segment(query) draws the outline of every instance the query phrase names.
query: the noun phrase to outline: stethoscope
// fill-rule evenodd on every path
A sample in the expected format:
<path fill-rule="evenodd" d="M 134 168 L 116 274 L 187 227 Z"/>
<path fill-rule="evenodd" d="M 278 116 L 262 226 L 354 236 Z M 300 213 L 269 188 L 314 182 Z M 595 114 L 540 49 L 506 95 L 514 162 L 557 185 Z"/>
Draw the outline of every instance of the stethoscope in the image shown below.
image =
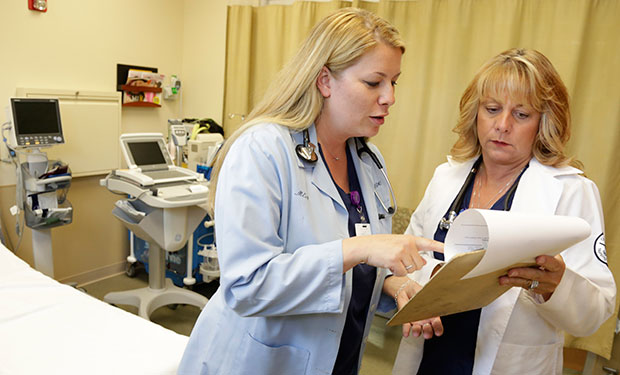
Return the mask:
<path fill-rule="evenodd" d="M 358 145 L 357 150 L 358 157 L 361 159 L 363 153 L 367 153 L 377 167 L 381 172 L 390 192 L 390 204 L 386 205 L 381 198 L 375 188 L 374 193 L 388 216 L 392 216 L 396 212 L 397 208 L 396 199 L 390 182 L 383 166 L 376 155 L 368 146 L 365 140 L 359 136 L 355 138 L 356 145 Z M 310 142 L 309 132 L 307 128 L 303 132 L 303 136 L 304 140 L 303 144 L 298 144 L 295 149 L 298 156 L 302 159 L 308 162 L 313 163 L 317 161 L 318 157 L 316 153 L 316 146 Z M 385 214 L 379 214 L 379 219 L 383 219 L 387 216 Z"/>
<path fill-rule="evenodd" d="M 471 169 L 455 200 L 450 207 L 447 217 L 442 217 L 439 223 L 439 228 L 445 230 L 449 230 L 457 215 L 457 209 L 460 214 L 460 207 L 462 207 L 467 188 L 474 180 L 477 172 L 482 161 L 482 157 L 480 157 L 474 164 Z M 513 186 L 507 191 L 505 200 L 503 210 L 507 212 L 509 203 L 514 195 L 518 184 L 513 184 Z"/>

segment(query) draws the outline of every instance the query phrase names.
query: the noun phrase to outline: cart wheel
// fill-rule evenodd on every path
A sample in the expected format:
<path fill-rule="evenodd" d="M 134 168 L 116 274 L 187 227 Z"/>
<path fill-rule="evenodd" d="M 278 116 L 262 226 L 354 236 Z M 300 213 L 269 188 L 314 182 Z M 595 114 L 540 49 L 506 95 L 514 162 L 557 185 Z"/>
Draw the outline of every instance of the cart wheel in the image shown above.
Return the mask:
<path fill-rule="evenodd" d="M 128 262 L 126 266 L 126 268 L 125 272 L 128 277 L 132 278 L 136 276 L 137 274 L 137 262 L 131 263 Z"/>

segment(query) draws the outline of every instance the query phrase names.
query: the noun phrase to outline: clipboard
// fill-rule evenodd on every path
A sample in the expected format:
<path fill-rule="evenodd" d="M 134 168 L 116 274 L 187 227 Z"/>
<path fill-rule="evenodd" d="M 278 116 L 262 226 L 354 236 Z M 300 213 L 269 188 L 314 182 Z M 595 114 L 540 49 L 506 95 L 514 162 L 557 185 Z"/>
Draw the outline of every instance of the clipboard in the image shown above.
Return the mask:
<path fill-rule="evenodd" d="M 499 285 L 498 278 L 506 273 L 510 269 L 520 267 L 536 266 L 536 263 L 520 263 L 505 267 L 487 274 L 471 278 L 461 279 L 475 267 L 483 257 L 485 250 L 477 250 L 469 253 L 457 254 L 447 263 L 443 265 L 425 286 L 413 297 L 387 322 L 388 327 L 438 316 L 443 316 L 476 309 L 486 306 L 511 288 L 507 286 Z"/>
<path fill-rule="evenodd" d="M 499 285 L 498 278 L 513 268 L 536 266 L 535 258 L 540 255 L 554 256 L 571 246 L 588 238 L 591 233 L 590 225 L 581 218 L 555 215 L 528 214 L 513 212 L 472 209 L 463 212 L 455 219 L 446 237 L 444 251 L 447 261 L 418 293 L 413 297 L 387 322 L 388 327 L 438 316 L 443 316 L 485 307 L 512 287 Z"/>

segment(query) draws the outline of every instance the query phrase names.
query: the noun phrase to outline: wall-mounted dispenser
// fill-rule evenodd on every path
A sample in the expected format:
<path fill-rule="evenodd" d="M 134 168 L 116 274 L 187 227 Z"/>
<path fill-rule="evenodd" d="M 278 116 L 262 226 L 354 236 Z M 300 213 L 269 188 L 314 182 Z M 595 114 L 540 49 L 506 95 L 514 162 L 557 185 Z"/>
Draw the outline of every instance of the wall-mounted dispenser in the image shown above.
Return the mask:
<path fill-rule="evenodd" d="M 170 81 L 170 85 L 169 86 L 165 86 L 163 91 L 164 97 L 164 99 L 171 100 L 176 100 L 180 93 L 181 87 L 181 80 L 175 75 L 171 75 Z"/>

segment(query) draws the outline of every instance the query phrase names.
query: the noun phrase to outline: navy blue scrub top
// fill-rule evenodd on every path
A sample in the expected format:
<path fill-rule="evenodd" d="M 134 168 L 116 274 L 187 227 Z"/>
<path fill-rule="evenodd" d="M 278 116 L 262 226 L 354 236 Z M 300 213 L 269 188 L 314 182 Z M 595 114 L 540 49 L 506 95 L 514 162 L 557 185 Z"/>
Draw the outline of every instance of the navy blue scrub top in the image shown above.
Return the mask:
<path fill-rule="evenodd" d="M 358 370 L 358 363 L 368 311 L 376 278 L 376 268 L 366 264 L 358 264 L 353 269 L 352 280 L 352 294 L 348 309 L 337 356 L 332 373 L 338 375 L 356 375 Z M 355 223 L 368 223 L 368 216 L 363 197 L 361 193 L 361 188 L 350 153 L 347 146 L 347 169 L 350 192 L 357 191 L 360 197 L 359 205 L 354 205 L 350 194 L 345 192 L 334 182 L 349 214 L 348 219 L 348 229 L 350 237 L 355 237 Z M 324 155 L 319 144 L 319 150 L 324 160 Z M 325 162 L 328 172 L 329 168 Z"/>
<path fill-rule="evenodd" d="M 461 375 L 471 375 L 473 371 L 478 328 L 480 319 L 481 309 L 478 309 L 441 317 L 444 330 L 444 335 L 425 340 L 424 345 L 423 357 L 418 370 L 418 375 L 434 375 L 438 374 Z M 529 163 L 521 172 L 511 187 L 490 209 L 492 210 L 509 211 L 511 207 L 514 194 L 509 194 L 519 182 L 522 175 L 529 165 Z M 469 207 L 475 179 L 472 179 L 465 192 L 464 198 L 458 214 Z M 438 226 L 433 238 L 443 243 L 448 231 Z M 443 254 L 435 252 L 435 258 L 444 260 Z M 447 219 L 449 211 L 443 216 Z"/>

